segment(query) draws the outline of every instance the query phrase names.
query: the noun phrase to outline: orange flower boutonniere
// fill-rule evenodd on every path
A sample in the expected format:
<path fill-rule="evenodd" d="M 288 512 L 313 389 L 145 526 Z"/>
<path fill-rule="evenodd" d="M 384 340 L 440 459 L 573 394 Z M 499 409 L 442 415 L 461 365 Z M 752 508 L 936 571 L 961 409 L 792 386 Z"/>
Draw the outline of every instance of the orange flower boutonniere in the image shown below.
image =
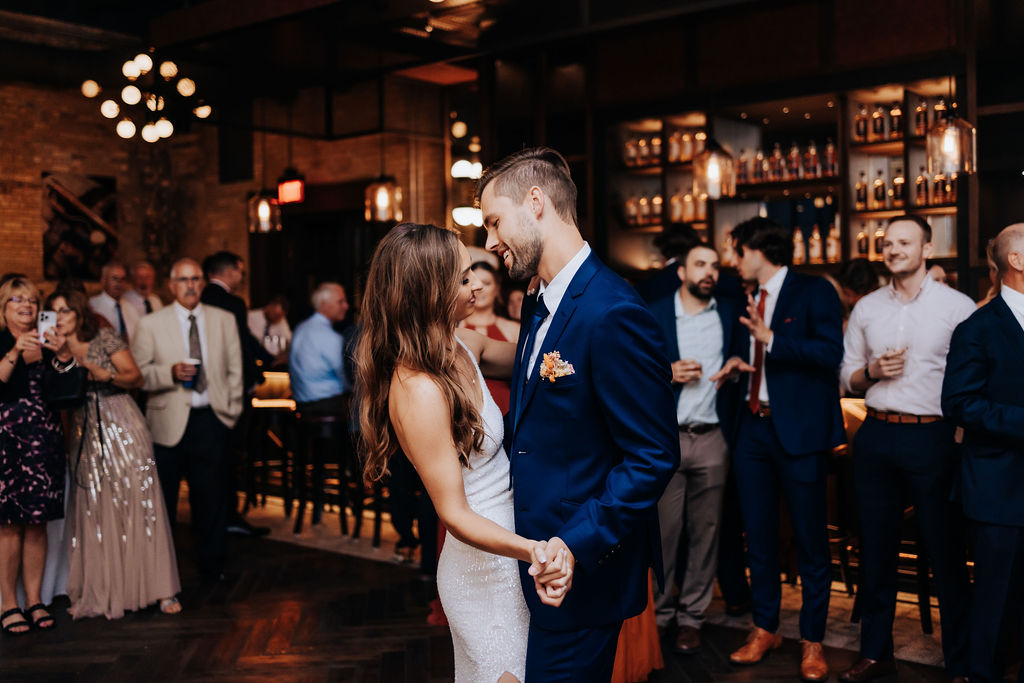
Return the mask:
<path fill-rule="evenodd" d="M 540 369 L 540 374 L 541 378 L 546 379 L 552 383 L 558 378 L 576 374 L 573 365 L 561 359 L 560 353 L 557 350 L 552 352 L 543 354 L 543 359 Z"/>

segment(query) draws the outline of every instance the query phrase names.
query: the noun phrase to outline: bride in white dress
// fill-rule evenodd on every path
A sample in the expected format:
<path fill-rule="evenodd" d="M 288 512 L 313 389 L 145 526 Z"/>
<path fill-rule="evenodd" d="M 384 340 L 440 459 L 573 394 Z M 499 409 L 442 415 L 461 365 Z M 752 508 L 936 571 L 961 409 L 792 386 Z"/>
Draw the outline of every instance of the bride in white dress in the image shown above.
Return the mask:
<path fill-rule="evenodd" d="M 516 344 L 493 340 L 466 329 L 455 330 L 458 322 L 473 312 L 476 292 L 482 287 L 471 267 L 469 254 L 453 231 L 433 226 L 404 223 L 393 228 L 378 245 L 370 269 L 361 311 L 361 333 L 356 358 L 361 434 L 367 477 L 379 478 L 386 470 L 388 460 L 400 447 L 418 472 L 448 533 L 437 569 L 438 592 L 451 627 L 455 658 L 455 683 L 517 682 L 524 680 L 529 617 L 520 582 L 517 561 L 560 570 L 564 557 L 546 558 L 546 542 L 526 539 L 514 533 L 513 499 L 509 484 L 509 462 L 502 445 L 503 419 L 484 383 L 481 367 L 494 377 L 511 376 Z M 567 562 L 559 578 L 536 588 L 544 603 L 559 606 L 572 581 Z"/>

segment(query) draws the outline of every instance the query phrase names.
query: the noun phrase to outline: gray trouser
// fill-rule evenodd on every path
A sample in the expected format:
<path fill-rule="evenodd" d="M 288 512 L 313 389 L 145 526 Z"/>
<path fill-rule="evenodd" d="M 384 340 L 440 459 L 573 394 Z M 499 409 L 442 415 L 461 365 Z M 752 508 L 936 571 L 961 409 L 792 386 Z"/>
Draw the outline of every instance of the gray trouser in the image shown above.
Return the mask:
<path fill-rule="evenodd" d="M 728 447 L 720 429 L 716 428 L 703 434 L 679 433 L 681 457 L 680 467 L 674 474 L 658 504 L 664 569 L 664 591 L 655 593 L 656 620 L 659 626 L 668 626 L 675 620 L 679 625 L 699 628 L 704 620 L 704 613 L 711 601 L 716 568 L 723 495 L 728 471 Z M 677 567 L 680 545 L 686 542 L 686 568 Z M 679 571 L 683 573 L 678 601 L 673 597 Z"/>

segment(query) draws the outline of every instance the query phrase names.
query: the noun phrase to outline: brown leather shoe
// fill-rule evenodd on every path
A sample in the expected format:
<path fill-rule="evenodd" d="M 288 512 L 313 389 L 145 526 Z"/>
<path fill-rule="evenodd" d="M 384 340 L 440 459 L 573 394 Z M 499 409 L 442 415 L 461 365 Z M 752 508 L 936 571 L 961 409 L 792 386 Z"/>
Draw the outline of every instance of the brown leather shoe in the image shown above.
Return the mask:
<path fill-rule="evenodd" d="M 839 680 L 845 683 L 859 683 L 890 675 L 896 672 L 895 662 L 891 660 L 875 660 L 867 658 L 863 658 L 852 667 L 844 673 L 840 675 Z"/>
<path fill-rule="evenodd" d="M 675 642 L 674 651 L 681 654 L 693 654 L 700 650 L 701 644 L 700 630 L 694 627 L 681 625 L 677 634 Z"/>
<path fill-rule="evenodd" d="M 736 664 L 748 665 L 758 663 L 771 651 L 781 646 L 782 642 L 782 636 L 776 633 L 771 633 L 764 629 L 755 626 L 742 647 L 730 655 L 730 661 Z"/>
<path fill-rule="evenodd" d="M 829 675 L 829 671 L 827 663 L 825 659 L 823 647 L 821 643 L 802 640 L 801 679 L 805 681 L 823 681 L 828 679 Z"/>

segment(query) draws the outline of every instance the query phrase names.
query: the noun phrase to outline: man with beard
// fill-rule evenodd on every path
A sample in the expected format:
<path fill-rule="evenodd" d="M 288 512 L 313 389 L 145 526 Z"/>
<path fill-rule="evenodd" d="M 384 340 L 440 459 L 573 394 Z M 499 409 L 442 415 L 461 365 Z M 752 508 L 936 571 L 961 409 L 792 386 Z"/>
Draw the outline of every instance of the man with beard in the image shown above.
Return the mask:
<path fill-rule="evenodd" d="M 954 439 L 954 425 L 942 418 L 941 395 L 947 352 L 954 329 L 976 310 L 971 298 L 929 277 L 926 262 L 933 252 L 930 226 L 920 217 L 909 215 L 891 220 L 883 241 L 883 260 L 892 277 L 891 284 L 863 297 L 854 308 L 844 337 L 845 352 L 840 374 L 843 385 L 854 392 L 864 393 L 868 415 L 854 439 L 854 479 L 861 530 L 861 660 L 839 678 L 843 681 L 865 681 L 894 672 L 892 628 L 896 603 L 901 522 L 908 492 L 935 577 L 940 608 L 945 666 L 954 681 L 968 673 L 968 588 L 962 518 L 950 501 L 958 460 Z"/>
<path fill-rule="evenodd" d="M 712 296 L 719 277 L 719 255 L 705 243 L 692 244 L 679 255 L 677 273 L 682 286 L 675 292 L 651 302 L 651 311 L 662 330 L 671 367 L 681 461 L 658 505 L 665 584 L 655 595 L 656 617 L 660 634 L 678 627 L 674 643 L 675 652 L 690 654 L 700 649 L 700 629 L 711 598 L 716 569 L 723 497 L 727 478 L 729 449 L 726 438 L 731 432 L 736 400 L 734 382 L 717 393 L 709 378 L 721 369 L 739 312 L 728 298 Z M 677 567 L 680 543 L 685 542 L 686 567 Z M 678 599 L 673 596 L 676 583 L 681 584 Z"/>

